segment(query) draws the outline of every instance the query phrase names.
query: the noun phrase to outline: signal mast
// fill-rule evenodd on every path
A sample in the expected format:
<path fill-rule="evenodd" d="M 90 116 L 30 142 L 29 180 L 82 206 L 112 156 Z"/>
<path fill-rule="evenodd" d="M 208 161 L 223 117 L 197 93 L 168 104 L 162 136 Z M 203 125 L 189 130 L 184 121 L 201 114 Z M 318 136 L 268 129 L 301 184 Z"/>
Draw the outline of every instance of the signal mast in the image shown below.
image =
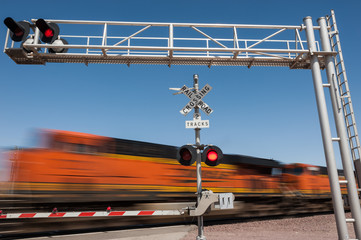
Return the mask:
<path fill-rule="evenodd" d="M 234 197 L 232 193 L 228 193 L 225 195 L 215 194 L 211 191 L 206 190 L 202 191 L 202 182 L 201 165 L 202 161 L 209 166 L 217 166 L 223 161 L 223 153 L 219 147 L 210 145 L 206 147 L 200 143 L 200 132 L 201 128 L 209 128 L 209 120 L 201 120 L 201 115 L 199 109 L 201 109 L 208 115 L 214 111 L 201 99 L 213 88 L 207 84 L 199 91 L 198 74 L 193 74 L 193 88 L 191 89 L 184 85 L 182 88 L 170 88 L 170 90 L 180 91 L 173 94 L 185 94 L 191 101 L 179 112 L 185 116 L 194 108 L 193 121 L 186 121 L 186 128 L 195 128 L 195 145 L 184 145 L 177 150 L 177 159 L 179 163 L 185 166 L 190 166 L 196 161 L 197 179 L 197 206 L 209 208 L 211 204 L 220 197 L 226 198 L 227 206 L 223 206 L 222 208 L 233 208 L 233 203 Z M 197 240 L 206 240 L 204 235 L 203 214 L 198 216 L 198 233 Z M 208 199 L 207 204 L 205 204 L 205 199 Z M 209 201 L 211 199 L 215 199 L 215 200 Z"/>

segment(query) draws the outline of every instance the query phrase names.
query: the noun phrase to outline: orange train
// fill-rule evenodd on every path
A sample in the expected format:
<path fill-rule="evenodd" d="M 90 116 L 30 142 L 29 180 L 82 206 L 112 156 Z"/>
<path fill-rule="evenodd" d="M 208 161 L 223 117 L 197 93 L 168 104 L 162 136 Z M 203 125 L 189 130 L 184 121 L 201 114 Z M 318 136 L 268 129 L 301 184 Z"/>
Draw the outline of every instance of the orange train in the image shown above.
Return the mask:
<path fill-rule="evenodd" d="M 6 192 L 18 196 L 24 196 L 33 200 L 54 202 L 123 201 L 129 202 L 136 201 L 145 201 L 149 202 L 194 199 L 196 190 L 196 166 L 181 166 L 176 159 L 177 148 L 172 146 L 105 137 L 89 134 L 55 130 L 43 130 L 41 134 L 41 147 L 18 150 L 9 152 L 10 168 Z M 218 192 L 233 192 L 237 198 L 248 197 L 265 197 L 300 196 L 308 198 L 330 198 L 330 189 L 326 168 L 303 164 L 296 164 L 282 165 L 279 161 L 239 155 L 229 155 L 225 154 L 223 163 L 215 167 L 210 167 L 202 163 L 202 178 L 203 188 Z"/>

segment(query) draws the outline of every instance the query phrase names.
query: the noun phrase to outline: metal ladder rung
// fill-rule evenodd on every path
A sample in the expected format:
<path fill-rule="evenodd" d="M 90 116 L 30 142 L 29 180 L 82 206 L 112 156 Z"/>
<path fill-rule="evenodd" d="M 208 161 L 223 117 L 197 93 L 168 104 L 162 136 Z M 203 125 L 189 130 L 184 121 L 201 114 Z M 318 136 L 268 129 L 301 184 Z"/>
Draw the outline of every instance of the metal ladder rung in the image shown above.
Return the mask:
<path fill-rule="evenodd" d="M 344 81 L 340 83 L 339 86 L 341 86 L 345 84 L 347 82 Z"/>
<path fill-rule="evenodd" d="M 344 61 L 342 60 L 336 64 L 336 67 L 338 67 L 338 65 L 339 65 Z"/>
<path fill-rule="evenodd" d="M 330 38 L 331 38 L 337 34 L 339 33 L 335 30 L 334 30 L 329 32 Z M 331 35 L 332 35 L 332 36 L 331 37 Z"/>
<path fill-rule="evenodd" d="M 354 223 L 355 221 L 355 219 L 354 218 L 353 218 L 346 219 L 346 222 L 349 223 Z"/>
<path fill-rule="evenodd" d="M 340 95 L 343 96 L 348 95 L 349 92 L 347 91 L 344 92 Z"/>
<path fill-rule="evenodd" d="M 342 70 L 341 72 L 336 75 L 339 76 L 344 73 Z"/>
<path fill-rule="evenodd" d="M 339 183 L 342 184 L 347 184 L 349 182 L 346 180 L 339 180 Z"/>

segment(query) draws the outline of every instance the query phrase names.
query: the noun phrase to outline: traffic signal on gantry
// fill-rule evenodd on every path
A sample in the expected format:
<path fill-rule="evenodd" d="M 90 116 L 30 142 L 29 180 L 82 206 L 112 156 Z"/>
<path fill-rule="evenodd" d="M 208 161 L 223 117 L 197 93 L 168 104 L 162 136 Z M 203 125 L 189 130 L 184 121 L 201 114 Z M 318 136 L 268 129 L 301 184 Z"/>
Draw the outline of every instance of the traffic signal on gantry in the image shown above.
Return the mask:
<path fill-rule="evenodd" d="M 4 19 L 4 23 L 8 28 L 10 32 L 10 37 L 13 41 L 17 42 L 21 42 L 26 40 L 27 36 L 29 35 L 30 29 L 30 23 L 25 21 L 21 21 L 17 22 L 11 18 L 9 17 L 8 17 Z"/>
<path fill-rule="evenodd" d="M 54 23 L 48 22 L 47 22 L 43 19 L 38 19 L 35 24 L 36 26 L 40 31 L 40 38 L 42 42 L 47 43 L 53 43 L 58 37 L 60 31 L 58 25 Z"/>
<path fill-rule="evenodd" d="M 40 33 L 40 37 L 41 41 L 45 43 L 49 43 L 53 46 L 64 46 L 68 44 L 68 43 L 65 39 L 59 38 L 59 35 L 60 31 L 59 27 L 56 23 L 48 22 L 43 19 L 38 19 L 35 24 L 38 29 L 39 29 Z M 67 52 L 68 48 L 62 48 L 58 47 L 60 48 L 49 48 L 49 52 L 52 53 L 63 53 Z"/>
<path fill-rule="evenodd" d="M 50 44 L 48 48 L 48 53 L 66 53 L 69 49 L 64 47 L 69 43 L 66 40 L 59 37 L 60 32 L 59 27 L 56 23 L 46 21 L 40 18 L 41 19 L 36 20 L 35 24 L 31 24 L 26 21 L 21 21 L 17 22 L 11 18 L 8 17 L 4 19 L 4 23 L 8 28 L 10 37 L 13 41 L 18 42 L 22 42 L 21 45 L 26 52 L 31 52 L 33 48 L 31 48 L 31 44 L 37 43 L 35 37 L 37 34 L 29 34 L 31 27 L 36 33 L 36 27 L 39 31 L 39 37 L 42 42 Z"/>
<path fill-rule="evenodd" d="M 209 166 L 216 166 L 220 164 L 222 162 L 223 158 L 223 154 L 220 148 L 216 146 L 209 146 L 205 148 L 201 154 L 202 163 L 203 162 Z M 184 145 L 178 149 L 177 155 L 177 159 L 179 163 L 185 166 L 190 166 L 196 161 L 197 155 L 197 149 L 191 145 Z"/>

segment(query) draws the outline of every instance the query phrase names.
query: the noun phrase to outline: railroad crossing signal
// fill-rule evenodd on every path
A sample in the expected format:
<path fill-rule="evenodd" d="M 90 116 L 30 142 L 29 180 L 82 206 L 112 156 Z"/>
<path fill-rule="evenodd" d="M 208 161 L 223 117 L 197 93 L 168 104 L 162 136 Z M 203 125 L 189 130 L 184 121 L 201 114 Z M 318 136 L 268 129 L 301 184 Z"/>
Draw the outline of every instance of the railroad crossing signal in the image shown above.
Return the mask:
<path fill-rule="evenodd" d="M 209 166 L 216 166 L 220 164 L 222 162 L 223 158 L 223 153 L 219 147 L 215 146 L 208 146 L 207 148 L 202 151 L 201 157 L 202 161 Z M 197 157 L 197 153 L 196 148 L 191 145 L 184 145 L 178 149 L 177 154 L 177 159 L 179 163 L 185 166 L 190 166 L 195 162 Z"/>
<path fill-rule="evenodd" d="M 59 38 L 59 35 L 60 31 L 59 27 L 56 23 L 48 22 L 47 22 L 43 19 L 38 19 L 35 23 L 36 27 L 40 30 L 40 38 L 42 42 L 51 44 L 54 46 L 63 46 L 68 44 L 68 43 L 65 39 Z M 49 53 L 66 53 L 68 49 L 66 48 L 49 48 Z"/>
<path fill-rule="evenodd" d="M 189 145 L 184 145 L 178 149 L 177 155 L 177 159 L 179 163 L 185 166 L 189 166 L 193 164 L 196 161 L 197 153 L 196 149 L 193 146 Z"/>
<path fill-rule="evenodd" d="M 38 19 L 35 24 L 38 29 L 39 29 L 41 34 L 40 35 L 41 41 L 47 43 L 53 43 L 58 37 L 60 31 L 58 25 L 54 23 L 49 23 L 47 22 L 43 19 Z"/>
<path fill-rule="evenodd" d="M 69 49 L 61 46 L 69 45 L 65 39 L 59 38 L 60 29 L 57 24 L 52 22 L 48 22 L 43 19 L 38 19 L 35 24 L 31 24 L 25 21 L 15 22 L 12 18 L 8 17 L 3 21 L 10 31 L 10 37 L 13 41 L 18 42 L 22 42 L 21 45 L 27 53 L 33 52 L 35 50 L 39 50 L 36 48 L 30 48 L 25 46 L 31 44 L 36 44 L 38 41 L 38 37 L 35 39 L 37 29 L 39 32 L 39 37 L 41 41 L 45 43 L 49 43 L 50 44 L 48 53 L 66 53 Z M 35 34 L 30 34 L 30 28 L 32 28 Z"/>
<path fill-rule="evenodd" d="M 220 148 L 216 146 L 209 146 L 203 151 L 202 156 L 202 161 L 206 163 L 209 166 L 216 166 L 220 164 L 222 162 L 223 158 L 223 154 Z"/>
<path fill-rule="evenodd" d="M 195 92 L 193 91 L 185 85 L 181 88 L 179 93 L 182 93 L 187 96 L 190 100 L 187 104 L 181 111 L 179 112 L 185 116 L 195 107 L 197 106 L 208 115 L 209 115 L 214 111 L 201 99 L 205 96 L 211 91 L 212 87 L 208 84 L 206 84 L 201 90 L 197 91 L 195 89 Z"/>
<path fill-rule="evenodd" d="M 30 23 L 25 21 L 15 22 L 12 18 L 8 17 L 4 20 L 4 23 L 8 28 L 10 31 L 10 36 L 12 40 L 16 42 L 20 42 L 25 41 L 30 31 Z"/>

